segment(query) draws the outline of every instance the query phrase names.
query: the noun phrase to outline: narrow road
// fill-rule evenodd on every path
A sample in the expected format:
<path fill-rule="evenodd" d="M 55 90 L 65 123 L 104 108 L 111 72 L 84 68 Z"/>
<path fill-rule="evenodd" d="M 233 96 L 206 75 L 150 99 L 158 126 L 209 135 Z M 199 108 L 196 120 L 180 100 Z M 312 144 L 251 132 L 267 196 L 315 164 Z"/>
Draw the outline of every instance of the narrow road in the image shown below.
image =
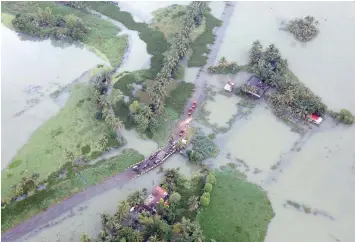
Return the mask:
<path fill-rule="evenodd" d="M 129 168 L 123 172 L 108 178 L 101 183 L 87 188 L 84 190 L 52 206 L 46 210 L 34 216 L 28 220 L 16 226 L 2 234 L 2 242 L 11 242 L 19 239 L 28 233 L 58 217 L 71 209 L 95 196 L 97 196 L 111 189 L 115 188 L 136 177 L 137 173 L 131 168 Z M 221 19 L 223 22 L 221 27 L 215 29 L 216 39 L 211 48 L 211 51 L 207 63 L 204 67 L 201 67 L 195 81 L 196 88 L 191 101 L 190 99 L 185 107 L 185 111 L 180 120 L 186 119 L 188 110 L 191 106 L 193 99 L 199 104 L 201 104 L 204 98 L 204 89 L 207 78 L 207 67 L 214 64 L 227 27 L 231 16 L 233 13 L 236 2 L 229 2 L 230 5 L 225 8 Z M 164 148 L 164 152 L 169 150 L 169 145 Z"/>

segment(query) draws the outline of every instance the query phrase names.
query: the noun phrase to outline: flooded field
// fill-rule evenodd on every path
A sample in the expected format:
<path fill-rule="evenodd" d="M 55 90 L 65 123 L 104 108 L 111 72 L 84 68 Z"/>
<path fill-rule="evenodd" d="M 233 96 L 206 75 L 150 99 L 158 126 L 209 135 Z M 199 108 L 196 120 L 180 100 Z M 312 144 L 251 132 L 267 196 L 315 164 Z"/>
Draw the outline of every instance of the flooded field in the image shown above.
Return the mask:
<path fill-rule="evenodd" d="M 185 1 L 149 1 L 145 2 L 139 1 L 119 1 L 118 4 L 120 8 L 124 11 L 131 13 L 133 17 L 136 22 L 145 22 L 149 23 L 153 18 L 152 12 L 160 8 L 162 8 L 175 4 L 183 5 L 187 5 L 191 2 Z"/>
<path fill-rule="evenodd" d="M 5 168 L 16 152 L 28 139 L 32 132 L 52 116 L 59 111 L 59 107 L 49 98 L 49 94 L 73 81 L 77 78 L 84 72 L 94 67 L 98 64 L 105 62 L 91 52 L 80 46 L 71 45 L 64 47 L 62 43 L 47 40 L 43 41 L 35 41 L 24 36 L 20 36 L 15 32 L 1 25 L 1 47 L 2 49 L 1 56 L 4 61 L 1 63 L 2 107 L 2 157 L 1 167 Z"/>
<path fill-rule="evenodd" d="M 269 226 L 266 242 L 301 241 L 307 242 L 355 241 L 355 235 L 351 230 L 355 225 L 355 211 L 353 207 L 355 200 L 353 191 L 355 187 L 355 153 L 352 145 L 355 141 L 355 128 L 343 126 L 315 129 L 302 138 L 288 127 L 279 121 L 264 107 L 258 105 L 246 119 L 237 121 L 226 134 L 218 134 L 215 140 L 222 149 L 217 161 L 207 161 L 213 165 L 225 164 L 237 158 L 248 166 L 264 170 L 260 173 L 254 170 L 244 169 L 250 180 L 259 184 L 268 191 L 276 215 Z M 336 3 L 276 2 L 238 2 L 236 8 L 217 58 L 224 56 L 230 61 L 236 61 L 240 64 L 246 64 L 248 60 L 248 51 L 253 41 L 259 39 L 265 46 L 274 43 L 288 61 L 290 68 L 298 78 L 320 96 L 331 109 L 346 108 L 355 113 L 355 100 L 351 92 L 355 87 L 351 68 L 355 60 L 355 49 L 352 45 L 355 39 L 355 3 L 351 2 Z M 303 17 L 307 15 L 313 16 L 319 21 L 320 34 L 312 41 L 306 44 L 300 44 L 290 34 L 278 30 L 282 22 L 297 17 Z M 284 166 L 269 168 L 280 161 L 280 157 L 283 157 Z M 250 18 L 250 13 L 259 17 L 257 21 Z M 299 147 L 295 151 L 293 146 L 299 142 Z M 286 202 L 291 201 L 292 206 Z"/>
<path fill-rule="evenodd" d="M 86 233 L 91 236 L 96 237 L 100 231 L 101 226 L 100 221 L 100 213 L 108 213 L 112 214 L 116 211 L 119 201 L 126 199 L 129 194 L 139 189 L 146 188 L 149 194 L 153 188 L 159 184 L 163 176 L 163 173 L 158 173 L 159 169 L 158 168 L 153 171 L 142 176 L 134 180 L 128 181 L 125 185 L 109 191 L 99 196 L 92 198 L 83 204 L 64 214 L 60 217 L 52 221 L 42 228 L 39 228 L 22 238 L 21 241 L 29 241 L 33 242 L 44 241 L 79 241 L 82 234 Z M 180 168 L 181 173 L 190 177 L 196 168 L 188 163 L 185 158 L 177 154 L 168 159 L 162 166 L 166 169 L 173 168 Z M 138 146 L 142 147 L 143 143 L 137 143 Z"/>

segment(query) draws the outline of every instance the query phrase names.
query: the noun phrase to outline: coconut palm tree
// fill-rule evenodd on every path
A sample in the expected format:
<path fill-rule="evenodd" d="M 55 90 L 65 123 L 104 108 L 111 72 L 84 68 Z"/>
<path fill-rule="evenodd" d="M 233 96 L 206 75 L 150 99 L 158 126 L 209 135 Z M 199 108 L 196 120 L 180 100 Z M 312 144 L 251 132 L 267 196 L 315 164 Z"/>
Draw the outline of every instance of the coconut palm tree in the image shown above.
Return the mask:
<path fill-rule="evenodd" d="M 142 203 L 144 199 L 144 195 L 142 191 L 140 190 L 139 190 L 135 192 L 130 195 L 129 195 L 127 200 L 130 204 L 131 206 L 135 206 Z"/>
<path fill-rule="evenodd" d="M 119 203 L 117 213 L 116 211 L 115 217 L 116 217 L 118 222 L 122 221 L 122 220 L 127 218 L 127 214 L 128 214 L 130 208 L 130 204 L 125 200 Z"/>
<path fill-rule="evenodd" d="M 226 57 L 222 57 L 219 62 L 219 65 L 223 67 L 224 67 L 228 65 L 228 61 L 227 61 Z"/>
<path fill-rule="evenodd" d="M 105 150 L 107 148 L 108 144 L 108 138 L 106 134 L 104 134 L 99 138 L 98 143 L 101 149 L 101 150 Z"/>
<path fill-rule="evenodd" d="M 89 236 L 85 233 L 81 236 L 81 237 L 80 241 L 83 242 L 90 242 L 91 240 Z"/>

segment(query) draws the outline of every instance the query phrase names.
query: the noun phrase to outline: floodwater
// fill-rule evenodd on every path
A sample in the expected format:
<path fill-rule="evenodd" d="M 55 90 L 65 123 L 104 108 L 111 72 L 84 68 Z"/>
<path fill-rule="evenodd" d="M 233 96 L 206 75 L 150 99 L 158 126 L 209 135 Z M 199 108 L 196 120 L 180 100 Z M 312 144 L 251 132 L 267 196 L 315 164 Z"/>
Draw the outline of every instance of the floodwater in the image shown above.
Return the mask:
<path fill-rule="evenodd" d="M 138 31 L 134 31 L 127 28 L 121 23 L 117 21 L 102 15 L 98 14 L 102 18 L 109 21 L 121 29 L 117 36 L 127 35 L 129 40 L 128 42 L 129 46 L 125 56 L 122 64 L 117 70 L 117 72 L 130 71 L 145 69 L 150 69 L 150 59 L 151 55 L 148 54 L 147 49 L 147 45 L 144 41 L 140 39 Z"/>
<path fill-rule="evenodd" d="M 224 11 L 225 6 L 225 2 L 223 1 L 211 1 L 209 4 L 210 9 L 211 7 L 211 13 L 215 18 L 220 19 Z"/>
<path fill-rule="evenodd" d="M 158 168 L 134 180 L 127 181 L 123 186 L 110 190 L 103 194 L 92 198 L 84 203 L 76 207 L 71 211 L 64 214 L 60 217 L 52 221 L 48 224 L 30 233 L 21 239 L 21 241 L 37 242 L 40 241 L 79 241 L 82 234 L 86 232 L 89 236 L 96 237 L 100 231 L 101 226 L 100 221 L 100 214 L 105 213 L 113 214 L 116 210 L 119 202 L 127 198 L 127 195 L 139 189 L 147 188 L 148 193 L 162 181 L 163 173 L 158 173 L 159 169 Z M 162 166 L 164 169 L 175 168 L 180 168 L 180 172 L 186 176 L 191 176 L 196 169 L 196 167 L 191 165 L 183 156 L 176 154 L 169 158 Z M 144 143 L 138 143 L 137 146 L 142 147 Z"/>
<path fill-rule="evenodd" d="M 160 2 L 154 1 L 144 1 L 146 2 L 138 1 L 119 1 L 118 4 L 122 11 L 126 11 L 132 14 L 133 17 L 136 22 L 143 22 L 150 23 L 153 18 L 153 17 L 152 13 L 156 10 L 160 8 L 162 8 L 175 4 L 183 5 L 187 5 L 191 3 L 188 1 L 158 1 Z"/>
<path fill-rule="evenodd" d="M 276 215 L 269 225 L 265 242 L 312 242 L 355 241 L 355 234 L 352 230 L 355 226 L 355 191 L 355 127 L 347 127 L 343 126 L 329 127 L 325 124 L 319 128 L 315 128 L 303 137 L 291 132 L 287 126 L 272 117 L 270 111 L 258 105 L 246 119 L 238 120 L 226 134 L 218 134 L 215 140 L 221 149 L 220 157 L 213 161 L 209 161 L 212 165 L 225 164 L 237 157 L 247 165 L 264 171 L 257 174 L 252 170 L 246 169 L 249 180 L 262 186 L 268 193 Z M 246 64 L 248 60 L 248 51 L 253 41 L 259 39 L 265 46 L 273 43 L 279 48 L 282 55 L 287 58 L 290 68 L 299 79 L 320 96 L 331 109 L 347 108 L 355 114 L 355 101 L 352 91 L 355 87 L 352 69 L 355 62 L 355 27 L 355 2 L 238 2 L 218 55 L 217 60 L 224 56 L 230 61 L 236 61 L 240 64 Z M 292 35 L 278 30 L 282 22 L 297 17 L 303 17 L 308 15 L 314 16 L 319 22 L 320 34 L 311 42 L 304 44 L 297 42 Z M 288 199 L 311 208 L 308 214 L 285 204 Z M 279 163 L 283 164 L 271 170 L 270 165 Z M 231 157 L 226 158 L 228 151 Z M 259 18 L 249 18 L 253 15 Z"/>
<path fill-rule="evenodd" d="M 32 132 L 52 116 L 59 112 L 59 107 L 49 98 L 49 94 L 74 80 L 84 72 L 92 68 L 99 63 L 105 62 L 91 52 L 80 46 L 76 45 L 72 45 L 65 47 L 59 42 L 52 42 L 49 40 L 40 41 L 26 40 L 15 32 L 1 25 L 1 56 L 2 60 L 1 64 L 2 106 L 2 143 L 1 168 L 6 167 L 21 146 L 25 144 Z"/>
<path fill-rule="evenodd" d="M 234 95 L 233 96 L 229 96 L 222 94 L 218 93 L 212 98 L 215 100 L 208 100 L 206 103 L 205 107 L 206 111 L 211 112 L 208 116 L 208 122 L 213 125 L 217 128 L 228 128 L 229 125 L 228 122 L 237 112 L 238 109 L 237 104 L 240 100 L 240 98 Z"/>

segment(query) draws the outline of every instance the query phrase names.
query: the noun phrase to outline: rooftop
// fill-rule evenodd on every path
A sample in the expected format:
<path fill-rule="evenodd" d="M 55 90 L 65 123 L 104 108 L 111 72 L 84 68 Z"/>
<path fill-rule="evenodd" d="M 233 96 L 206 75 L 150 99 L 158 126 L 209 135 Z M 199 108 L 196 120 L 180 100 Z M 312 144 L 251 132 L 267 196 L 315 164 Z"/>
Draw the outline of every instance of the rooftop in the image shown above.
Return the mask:
<path fill-rule="evenodd" d="M 269 87 L 268 85 L 264 83 L 258 78 L 254 76 L 250 76 L 250 77 L 247 82 L 247 87 L 246 92 L 247 92 L 259 98 L 262 97 Z"/>
<path fill-rule="evenodd" d="M 152 194 L 149 195 L 144 202 L 145 205 L 150 206 L 154 205 L 160 201 L 160 199 L 164 199 L 168 194 L 166 190 L 159 186 L 158 186 L 153 189 Z"/>

